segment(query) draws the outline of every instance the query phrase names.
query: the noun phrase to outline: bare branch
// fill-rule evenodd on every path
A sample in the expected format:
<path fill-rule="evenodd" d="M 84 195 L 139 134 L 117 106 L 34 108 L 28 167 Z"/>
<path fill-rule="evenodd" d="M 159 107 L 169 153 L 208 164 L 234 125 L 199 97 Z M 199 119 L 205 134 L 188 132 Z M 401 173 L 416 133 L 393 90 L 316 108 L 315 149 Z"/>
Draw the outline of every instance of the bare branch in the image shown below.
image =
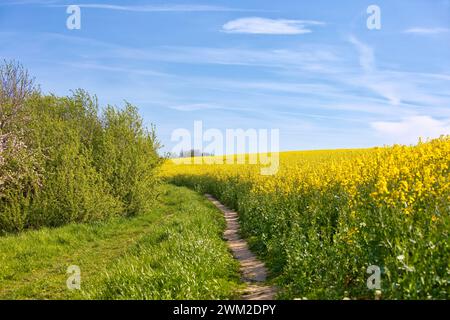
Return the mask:
<path fill-rule="evenodd" d="M 19 63 L 4 60 L 2 65 L 0 65 L 0 130 L 3 131 L 9 127 L 23 111 L 25 100 L 38 90 L 35 84 L 34 78 L 30 77 L 27 70 Z"/>

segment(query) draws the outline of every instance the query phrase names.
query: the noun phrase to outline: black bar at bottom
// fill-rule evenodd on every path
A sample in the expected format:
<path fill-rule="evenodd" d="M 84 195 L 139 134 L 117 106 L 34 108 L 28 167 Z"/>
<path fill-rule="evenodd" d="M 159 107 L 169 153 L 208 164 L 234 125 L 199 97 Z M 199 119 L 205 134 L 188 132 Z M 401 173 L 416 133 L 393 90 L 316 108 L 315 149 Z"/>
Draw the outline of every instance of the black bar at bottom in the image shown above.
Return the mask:
<path fill-rule="evenodd" d="M 345 319 L 352 318 L 365 319 L 378 314 L 381 317 L 399 315 L 403 319 L 408 315 L 416 315 L 421 312 L 431 312 L 438 315 L 441 310 L 446 311 L 450 305 L 448 300 L 444 301 L 333 301 L 304 300 L 254 301 L 231 300 L 217 301 L 201 300 L 195 301 L 188 300 L 184 301 L 0 301 L 0 306 L 2 313 L 11 307 L 11 314 L 16 318 L 24 312 L 36 315 L 42 312 L 48 318 L 54 315 L 59 319 L 65 315 L 79 316 L 84 318 L 98 313 L 100 316 L 113 315 L 122 319 L 130 320 L 137 319 L 241 319 L 310 319 L 319 316 L 330 315 L 334 317 L 342 315 Z M 61 312 L 55 312 L 57 308 Z"/>

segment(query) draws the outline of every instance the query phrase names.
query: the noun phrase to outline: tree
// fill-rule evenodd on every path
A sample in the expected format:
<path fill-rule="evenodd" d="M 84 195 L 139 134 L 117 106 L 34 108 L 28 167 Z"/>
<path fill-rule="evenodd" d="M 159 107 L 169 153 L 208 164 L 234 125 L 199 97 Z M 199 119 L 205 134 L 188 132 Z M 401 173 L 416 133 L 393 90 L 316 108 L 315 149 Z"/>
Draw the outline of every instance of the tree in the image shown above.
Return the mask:
<path fill-rule="evenodd" d="M 27 71 L 18 63 L 5 61 L 0 67 L 0 214 L 0 230 L 19 230 L 25 226 L 25 216 L 22 212 L 22 208 L 29 200 L 31 195 L 40 185 L 40 176 L 37 159 L 25 142 L 25 135 L 27 120 L 25 102 L 38 90 L 34 83 L 34 79 L 30 78 Z"/>
<path fill-rule="evenodd" d="M 25 120 L 24 105 L 26 100 L 35 93 L 39 91 L 34 82 L 34 78 L 30 77 L 27 70 L 19 63 L 4 60 L 3 64 L 0 67 L 0 134 L 7 132 L 16 130 L 23 126 Z"/>

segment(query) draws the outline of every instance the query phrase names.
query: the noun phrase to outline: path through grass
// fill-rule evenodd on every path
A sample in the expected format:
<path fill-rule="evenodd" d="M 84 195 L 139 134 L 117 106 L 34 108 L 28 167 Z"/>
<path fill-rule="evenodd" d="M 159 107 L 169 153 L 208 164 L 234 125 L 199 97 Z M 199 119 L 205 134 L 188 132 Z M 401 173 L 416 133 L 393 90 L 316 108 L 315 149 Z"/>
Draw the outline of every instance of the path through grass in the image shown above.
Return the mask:
<path fill-rule="evenodd" d="M 24 232 L 23 234 L 0 237 L 0 299 L 214 299 L 237 298 L 237 293 L 240 286 L 238 265 L 229 252 L 225 243 L 221 238 L 225 223 L 223 216 L 203 197 L 185 188 L 167 185 L 162 187 L 159 203 L 151 212 L 132 218 L 116 218 L 107 222 L 84 224 L 73 224 L 58 228 Z M 66 270 L 69 265 L 78 265 L 81 270 L 81 290 L 68 291 L 66 284 L 67 277 Z"/>

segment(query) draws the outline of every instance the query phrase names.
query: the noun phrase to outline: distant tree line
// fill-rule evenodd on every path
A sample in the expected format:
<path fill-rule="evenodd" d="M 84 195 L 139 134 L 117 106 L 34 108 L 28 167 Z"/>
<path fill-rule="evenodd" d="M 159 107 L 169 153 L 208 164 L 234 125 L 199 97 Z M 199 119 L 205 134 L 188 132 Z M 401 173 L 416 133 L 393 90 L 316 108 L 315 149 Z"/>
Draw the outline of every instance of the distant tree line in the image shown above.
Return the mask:
<path fill-rule="evenodd" d="M 180 158 L 195 157 L 199 157 L 203 156 L 205 157 L 210 156 L 214 156 L 214 154 L 213 153 L 209 153 L 203 152 L 197 149 L 191 149 L 189 150 L 181 150 L 178 154 L 176 153 L 169 153 L 168 156 L 170 158 Z"/>

